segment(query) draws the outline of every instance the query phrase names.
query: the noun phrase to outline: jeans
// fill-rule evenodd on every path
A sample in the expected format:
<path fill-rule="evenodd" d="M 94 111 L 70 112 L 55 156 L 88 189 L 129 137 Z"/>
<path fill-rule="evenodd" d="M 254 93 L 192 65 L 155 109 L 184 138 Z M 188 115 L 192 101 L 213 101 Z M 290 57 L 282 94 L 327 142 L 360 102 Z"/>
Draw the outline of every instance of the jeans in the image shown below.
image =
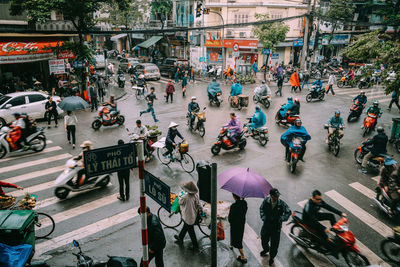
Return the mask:
<path fill-rule="evenodd" d="M 193 124 L 195 120 L 196 116 L 190 113 L 188 113 L 188 115 L 190 118 L 190 128 L 194 127 L 193 126 Z"/>
<path fill-rule="evenodd" d="M 169 97 L 171 99 L 171 103 L 173 103 L 173 93 L 167 93 L 166 97 L 166 101 L 168 104 Z"/>
<path fill-rule="evenodd" d="M 329 85 L 328 89 L 326 93 L 326 94 L 330 93 L 328 92 L 331 91 L 333 96 L 334 94 L 335 96 L 335 93 L 333 89 L 333 85 Z"/>
<path fill-rule="evenodd" d="M 155 259 L 155 266 L 158 267 L 164 267 L 163 254 L 163 250 L 159 251 L 152 251 L 155 253 L 149 253 L 149 263 L 154 257 Z M 140 267 L 144 266 L 142 264 L 142 262 L 143 262 L 141 258 L 141 260 Z"/>
<path fill-rule="evenodd" d="M 400 111 L 399 99 L 397 98 L 392 98 L 391 100 L 388 108 L 391 109 L 391 108 L 393 104 L 394 102 Z"/>
<path fill-rule="evenodd" d="M 53 111 L 49 111 L 48 114 L 48 125 L 52 124 L 51 123 L 51 118 L 54 117 L 55 125 L 58 125 L 58 113 Z"/>
<path fill-rule="evenodd" d="M 313 223 L 309 223 L 305 221 L 306 224 L 311 227 L 318 231 L 318 233 L 325 241 L 328 237 L 326 233 L 325 234 L 325 229 L 326 227 L 319 223 L 320 222 Z M 316 215 L 318 221 L 322 221 L 329 220 L 332 227 L 336 222 L 335 216 L 331 213 L 326 213 L 320 212 Z"/>
<path fill-rule="evenodd" d="M 75 136 L 76 126 L 74 125 L 67 125 L 67 137 L 68 141 L 71 141 L 71 135 L 72 137 L 72 144 L 76 145 L 76 140 Z"/>
<path fill-rule="evenodd" d="M 91 100 L 91 111 L 95 110 L 96 111 L 98 107 L 98 104 L 97 97 L 92 97 Z"/>
<path fill-rule="evenodd" d="M 368 160 L 375 156 L 372 152 L 370 152 L 366 154 L 363 159 L 361 166 L 364 168 L 368 167 L 367 166 L 367 162 L 370 161 Z"/>
<path fill-rule="evenodd" d="M 270 260 L 275 258 L 277 254 L 280 241 L 280 236 L 281 230 L 280 226 L 273 225 L 269 225 L 264 223 L 261 230 L 261 239 L 262 247 L 265 252 L 269 252 L 270 256 Z"/>
<path fill-rule="evenodd" d="M 144 111 L 139 112 L 142 114 L 145 113 L 150 113 L 150 111 L 155 122 L 157 121 L 154 110 L 153 106 L 154 105 L 149 103 L 146 105 L 148 105 L 147 109 Z"/>
<path fill-rule="evenodd" d="M 306 84 L 307 88 L 308 90 L 309 88 L 309 84 L 308 79 L 307 81 L 303 81 L 301 87 L 301 91 L 303 89 Z"/>
<path fill-rule="evenodd" d="M 125 200 L 129 200 L 129 195 L 130 191 L 129 184 L 129 174 L 127 175 L 123 174 L 118 174 L 119 188 L 120 197 Z M 124 189 L 125 187 L 125 191 Z"/>
<path fill-rule="evenodd" d="M 276 96 L 279 92 L 280 96 L 282 96 L 282 85 L 278 85 L 278 88 L 276 92 L 275 91 Z"/>
<path fill-rule="evenodd" d="M 198 244 L 196 236 L 194 229 L 194 225 L 190 225 L 183 221 L 184 224 L 182 229 L 180 233 L 179 232 L 179 237 L 182 242 L 187 232 L 189 232 L 189 235 L 190 237 L 194 248 L 197 248 L 198 246 Z"/>

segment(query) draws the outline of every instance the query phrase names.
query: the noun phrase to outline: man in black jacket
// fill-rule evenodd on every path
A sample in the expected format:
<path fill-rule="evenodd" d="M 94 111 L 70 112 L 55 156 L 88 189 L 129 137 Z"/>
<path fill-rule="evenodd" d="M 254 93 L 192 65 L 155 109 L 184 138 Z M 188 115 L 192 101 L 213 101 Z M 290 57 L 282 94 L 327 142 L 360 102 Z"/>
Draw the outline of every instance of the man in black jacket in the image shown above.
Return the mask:
<path fill-rule="evenodd" d="M 377 156 L 380 154 L 386 154 L 387 152 L 386 148 L 388 140 L 388 138 L 384 131 L 383 127 L 379 126 L 377 129 L 378 134 L 373 137 L 372 139 L 368 140 L 366 145 L 373 145 L 369 153 L 367 153 L 364 157 L 361 165 L 362 169 L 361 170 L 363 174 L 367 173 L 367 168 L 366 170 L 368 160 L 373 157 Z"/>
<path fill-rule="evenodd" d="M 319 221 L 329 220 L 332 227 L 336 222 L 335 216 L 332 214 L 333 213 L 343 217 L 348 216 L 344 213 L 331 206 L 322 200 L 322 193 L 318 190 L 314 190 L 312 193 L 312 198 L 308 201 L 304 207 L 303 212 L 303 222 L 307 225 L 316 230 L 317 230 L 320 235 L 324 240 L 328 240 L 327 232 L 329 234 L 330 229 L 322 225 Z M 326 213 L 320 212 L 320 208 L 324 208 L 332 213 Z"/>
<path fill-rule="evenodd" d="M 277 254 L 280 240 L 280 235 L 282 223 L 288 220 L 290 216 L 291 212 L 287 204 L 283 200 L 279 199 L 280 193 L 276 188 L 270 189 L 270 194 L 265 198 L 260 208 L 260 214 L 263 224 L 261 231 L 261 238 L 263 250 L 260 254 L 261 256 L 265 257 L 269 251 L 270 254 L 269 265 L 271 265 L 274 263 L 274 259 Z"/>
<path fill-rule="evenodd" d="M 150 212 L 150 208 L 148 206 L 146 210 L 147 218 L 148 241 L 149 263 L 155 257 L 155 263 L 156 267 L 164 267 L 163 256 L 163 250 L 166 245 L 166 241 L 164 233 L 160 222 L 158 217 Z M 140 207 L 137 212 L 140 214 Z M 140 267 L 142 267 L 142 259 L 141 261 Z"/>
<path fill-rule="evenodd" d="M 55 125 L 56 129 L 58 127 L 58 123 L 57 118 L 58 117 L 57 106 L 55 102 L 53 101 L 52 96 L 50 96 L 46 99 L 48 99 L 48 102 L 46 102 L 45 107 L 46 110 L 48 115 L 48 128 L 52 127 L 50 126 L 51 122 L 51 118 L 54 117 Z"/>

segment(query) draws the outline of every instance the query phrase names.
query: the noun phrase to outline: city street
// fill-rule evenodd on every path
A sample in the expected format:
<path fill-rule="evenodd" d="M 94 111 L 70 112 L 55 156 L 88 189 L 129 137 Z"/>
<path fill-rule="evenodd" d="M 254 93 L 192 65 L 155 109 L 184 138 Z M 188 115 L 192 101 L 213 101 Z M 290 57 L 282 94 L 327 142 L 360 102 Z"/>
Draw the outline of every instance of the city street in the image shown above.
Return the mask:
<path fill-rule="evenodd" d="M 300 211 L 315 189 L 320 189 L 326 202 L 348 214 L 349 226 L 357 238 L 356 244 L 372 264 L 387 266 L 379 247 L 381 240 L 391 235 L 395 222 L 379 211 L 374 201 L 377 173 L 361 174 L 353 155 L 355 149 L 364 139 L 360 127 L 365 114 L 358 121 L 347 124 L 346 120 L 352 100 L 359 92 L 358 88 L 335 88 L 336 96 L 327 95 L 324 101 L 305 102 L 306 88 L 301 92 L 291 94 L 289 84 L 284 84 L 283 97 L 272 96 L 272 102 L 269 109 L 262 108 L 266 114 L 270 140 L 264 148 L 256 141 L 248 137 L 245 151 L 223 151 L 217 156 L 212 156 L 210 149 L 222 126 L 228 122 L 230 112 L 235 112 L 243 124 L 253 115 L 255 106 L 252 100 L 253 91 L 257 84 L 247 84 L 243 86 L 243 93 L 249 95 L 250 105 L 240 111 L 230 108 L 228 102 L 229 86 L 222 84 L 224 101 L 219 108 L 208 104 L 206 89 L 208 83 L 201 81 L 189 84 L 185 99 L 181 93 L 181 84 L 177 85 L 173 103 L 165 103 L 164 93 L 167 80 L 163 78 L 159 81 L 150 81 L 148 86 L 155 86 L 158 99 L 154 105 L 159 127 L 165 137 L 169 123 L 173 121 L 179 124 L 178 129 L 189 143 L 189 152 L 196 162 L 204 160 L 218 163 L 218 173 L 236 166 L 251 168 L 265 177 L 272 185 L 280 190 L 282 199 L 287 202 L 292 211 Z M 141 241 L 140 218 L 137 213 L 139 202 L 138 169 L 133 169 L 130 180 L 131 198 L 126 203 L 118 200 L 118 181 L 115 173 L 112 177 L 111 183 L 107 188 L 71 195 L 66 200 L 60 201 L 54 195 L 53 181 L 63 170 L 66 160 L 80 152 L 79 145 L 75 150 L 67 143 L 65 129 L 61 126 L 45 130 L 48 144 L 43 152 L 0 160 L 0 170 L 2 181 L 18 184 L 26 189 L 22 191 L 12 191 L 12 196 L 22 196 L 28 192 L 38 196 L 37 210 L 50 214 L 56 222 L 55 230 L 48 239 L 37 241 L 35 258 L 46 259 L 50 266 L 76 266 L 72 239 L 78 239 L 85 253 L 98 260 L 106 260 L 108 255 L 129 256 L 140 262 L 141 253 Z M 96 148 L 117 144 L 118 138 L 128 142 L 129 137 L 125 128 L 132 129 L 139 118 L 139 111 L 146 109 L 146 101 L 137 100 L 127 78 L 126 93 L 118 101 L 118 108 L 126 118 L 125 125 L 103 128 L 96 132 L 90 127 L 96 113 L 89 110 L 75 112 L 78 118 L 77 135 L 77 145 L 86 140 L 91 140 Z M 312 138 L 307 144 L 307 151 L 295 174 L 291 173 L 284 159 L 284 148 L 280 142 L 280 137 L 287 128 L 277 125 L 274 120 L 276 112 L 288 96 L 299 97 L 301 105 L 300 114 L 303 124 Z M 346 266 L 343 258 L 327 257 L 299 248 L 289 236 L 291 225 L 284 224 L 281 235 L 281 242 L 275 266 Z M 209 265 L 210 241 L 196 229 L 201 252 L 194 252 L 188 249 L 191 240 L 186 236 L 183 249 L 175 244 L 173 236 L 180 228 L 164 230 L 167 240 L 164 256 L 165 266 L 186 266 L 190 257 L 190 266 L 205 266 Z M 259 213 L 262 199 L 247 199 L 248 204 L 247 221 L 244 238 L 244 248 L 248 261 L 247 266 L 267 266 L 268 257 L 260 257 L 261 241 L 259 237 L 262 224 Z M 197 172 L 186 174 L 179 164 L 162 165 L 156 156 L 144 167 L 170 186 L 173 192 L 180 191 L 179 184 L 184 181 L 197 181 Z M 325 140 L 327 133 L 323 126 L 336 110 L 340 110 L 347 127 L 344 131 L 343 145 L 337 158 L 329 152 Z M 389 136 L 393 118 L 400 116 L 395 106 L 390 113 L 386 110 L 391 97 L 384 94 L 383 87 L 376 86 L 365 90 L 368 98 L 367 107 L 375 100 L 379 100 L 383 113 L 379 121 Z M 205 138 L 189 131 L 186 122 L 187 105 L 192 95 L 196 96 L 201 108 L 206 107 Z M 229 248 L 229 228 L 225 228 L 225 240 L 218 243 L 218 266 L 241 266 L 234 253 Z M 231 193 L 218 189 L 218 200 L 233 202 Z M 145 113 L 140 118 L 144 125 L 154 125 L 151 113 Z M 147 203 L 153 213 L 157 213 L 159 205 L 147 196 Z M 388 152 L 399 160 L 398 154 L 392 145 L 388 143 Z M 271 90 L 276 90 L 276 83 L 272 83 Z M 45 122 L 40 122 L 39 126 L 46 126 Z"/>

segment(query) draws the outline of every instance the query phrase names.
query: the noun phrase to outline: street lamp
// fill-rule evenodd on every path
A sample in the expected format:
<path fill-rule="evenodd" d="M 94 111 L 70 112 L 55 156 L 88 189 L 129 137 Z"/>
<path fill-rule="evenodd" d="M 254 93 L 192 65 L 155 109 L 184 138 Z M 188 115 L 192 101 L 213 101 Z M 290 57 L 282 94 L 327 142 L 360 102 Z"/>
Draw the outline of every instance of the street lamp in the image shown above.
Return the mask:
<path fill-rule="evenodd" d="M 219 15 L 220 19 L 221 17 L 222 25 L 222 46 L 221 44 L 222 50 L 222 74 L 224 71 L 224 66 L 225 68 L 224 63 L 225 65 L 224 59 L 225 55 L 224 50 L 224 20 L 221 14 L 215 11 L 209 10 L 207 11 L 218 15 Z"/>

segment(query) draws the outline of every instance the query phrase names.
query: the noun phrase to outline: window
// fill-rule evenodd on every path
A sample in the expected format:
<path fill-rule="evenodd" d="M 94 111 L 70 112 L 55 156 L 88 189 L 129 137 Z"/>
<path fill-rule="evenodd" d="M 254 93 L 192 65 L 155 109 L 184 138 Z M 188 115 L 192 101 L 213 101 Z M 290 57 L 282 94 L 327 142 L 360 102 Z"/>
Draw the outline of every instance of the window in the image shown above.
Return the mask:
<path fill-rule="evenodd" d="M 270 18 L 273 19 L 281 19 L 283 16 L 283 12 L 277 11 L 274 11 L 270 12 Z"/>
<path fill-rule="evenodd" d="M 234 17 L 234 22 L 235 24 L 240 23 L 247 23 L 248 21 L 248 14 L 235 14 Z"/>
<path fill-rule="evenodd" d="M 56 20 L 61 21 L 63 20 L 63 14 L 61 13 L 56 13 Z"/>
<path fill-rule="evenodd" d="M 0 105 L 2 105 L 12 97 L 4 95 L 0 97 Z"/>
<path fill-rule="evenodd" d="M 42 95 L 38 94 L 33 94 L 35 95 L 28 95 L 29 101 L 29 103 L 39 102 L 47 99 Z"/>
<path fill-rule="evenodd" d="M 25 97 L 26 96 L 19 96 L 15 98 L 10 100 L 7 104 L 11 104 L 13 106 L 17 106 L 26 104 Z"/>

